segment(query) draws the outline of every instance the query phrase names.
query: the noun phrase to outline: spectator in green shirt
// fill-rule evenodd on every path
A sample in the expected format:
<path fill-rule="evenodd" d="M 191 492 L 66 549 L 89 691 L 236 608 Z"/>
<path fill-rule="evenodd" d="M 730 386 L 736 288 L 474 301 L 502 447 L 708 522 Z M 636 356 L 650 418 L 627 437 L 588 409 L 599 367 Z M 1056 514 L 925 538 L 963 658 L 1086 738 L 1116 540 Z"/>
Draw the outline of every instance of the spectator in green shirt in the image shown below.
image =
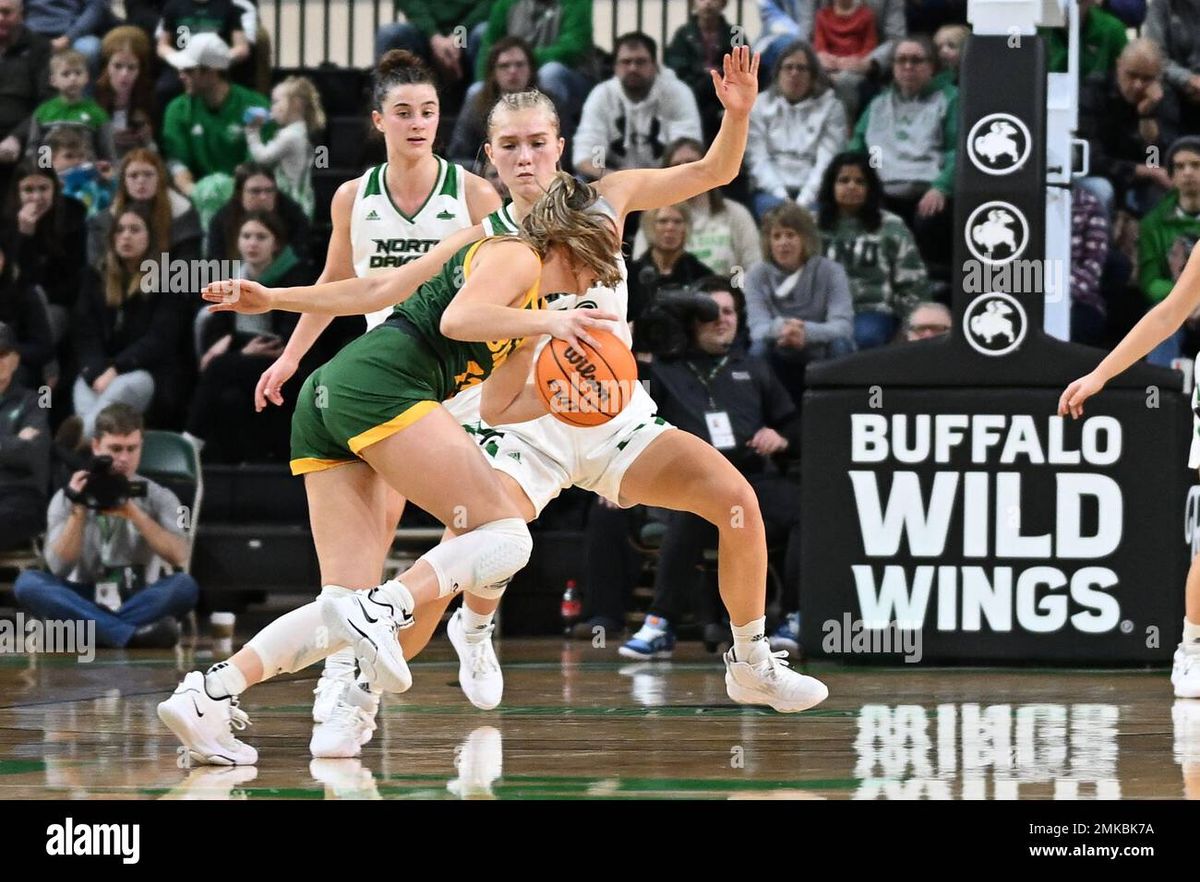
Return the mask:
<path fill-rule="evenodd" d="M 216 34 L 195 34 L 185 47 L 170 56 L 170 62 L 179 71 L 186 93 L 172 100 L 165 111 L 161 141 L 173 183 L 183 193 L 191 198 L 204 225 L 231 196 L 233 188 L 233 173 L 239 164 L 250 159 L 245 133 L 247 112 L 254 108 L 265 117 L 269 112 L 269 100 L 264 96 L 228 80 L 226 74 L 231 62 L 229 46 Z M 273 134 L 274 123 L 268 122 L 264 128 L 267 139 Z"/>
<path fill-rule="evenodd" d="M 1079 0 L 1081 44 L 1080 49 L 1080 80 L 1095 72 L 1108 76 L 1115 68 L 1116 60 L 1128 41 L 1125 24 L 1113 14 L 1101 8 L 1096 0 Z M 1039 30 L 1046 39 L 1048 71 L 1058 73 L 1067 72 L 1068 56 L 1067 32 L 1065 28 L 1048 28 Z"/>
<path fill-rule="evenodd" d="M 54 129 L 66 126 L 76 127 L 84 132 L 92 153 L 98 159 L 112 161 L 114 154 L 111 120 L 107 112 L 95 101 L 84 94 L 89 79 L 86 56 L 73 49 L 65 49 L 55 53 L 50 60 L 50 82 L 58 94 L 37 107 L 33 114 L 27 148 L 27 153 L 32 159 Z"/>
<path fill-rule="evenodd" d="M 405 21 L 381 25 L 376 36 L 376 60 L 391 49 L 406 49 L 424 59 L 437 73 L 442 83 L 473 80 L 477 56 L 487 28 L 493 0 L 394 0 L 396 14 L 403 14 Z"/>
<path fill-rule="evenodd" d="M 1139 229 L 1138 247 L 1139 283 L 1150 306 L 1164 300 L 1174 286 L 1200 236 L 1200 136 L 1184 136 L 1174 141 L 1167 152 L 1167 166 L 1171 179 L 1172 188 L 1160 202 L 1142 218 Z M 1171 361 L 1182 354 L 1182 345 L 1189 326 L 1194 327 L 1199 316 L 1192 314 L 1185 326 L 1166 339 L 1146 357 L 1151 364 L 1170 366 Z"/>
<path fill-rule="evenodd" d="M 571 137 L 584 100 L 595 82 L 591 75 L 582 71 L 593 51 L 592 30 L 593 0 L 494 0 L 486 32 L 476 61 L 476 77 L 481 80 L 485 75 L 484 65 L 492 44 L 503 36 L 520 36 L 533 47 L 539 88 L 551 97 L 559 112 L 564 137 Z M 475 94 L 468 92 L 467 101 L 473 100 Z"/>

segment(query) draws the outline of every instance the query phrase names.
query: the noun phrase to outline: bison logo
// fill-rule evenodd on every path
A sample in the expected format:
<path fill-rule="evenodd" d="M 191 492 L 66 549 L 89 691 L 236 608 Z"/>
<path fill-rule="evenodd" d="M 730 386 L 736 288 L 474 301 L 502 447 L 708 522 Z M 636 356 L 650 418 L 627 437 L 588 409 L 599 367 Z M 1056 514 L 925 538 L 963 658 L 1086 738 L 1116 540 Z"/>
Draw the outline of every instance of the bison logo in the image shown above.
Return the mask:
<path fill-rule="evenodd" d="M 984 173 L 992 175 L 1006 175 L 1022 167 L 1030 155 L 1031 138 L 1028 128 L 1018 119 L 1012 115 L 1000 113 L 986 116 L 977 121 L 968 134 L 967 141 L 968 153 L 973 164 Z"/>
<path fill-rule="evenodd" d="M 974 300 L 964 312 L 964 330 L 967 341 L 976 351 L 989 356 L 1005 355 L 1017 348 L 1025 336 L 1027 325 L 1027 319 L 1024 309 L 1016 299 L 1005 293 L 991 293 L 982 295 Z"/>
<path fill-rule="evenodd" d="M 1008 202 L 992 201 L 979 206 L 971 214 L 966 225 L 966 237 L 968 249 L 975 258 L 985 263 L 993 265 L 1007 263 L 1024 251 L 1028 241 L 1028 228 L 1023 214 Z"/>

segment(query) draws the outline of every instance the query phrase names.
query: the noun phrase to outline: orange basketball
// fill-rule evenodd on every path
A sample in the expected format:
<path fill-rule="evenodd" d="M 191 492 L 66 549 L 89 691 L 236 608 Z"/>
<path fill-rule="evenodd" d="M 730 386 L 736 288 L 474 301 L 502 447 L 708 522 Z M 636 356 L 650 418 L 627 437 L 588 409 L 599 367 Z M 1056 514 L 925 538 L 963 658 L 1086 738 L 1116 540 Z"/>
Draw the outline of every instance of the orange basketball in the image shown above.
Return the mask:
<path fill-rule="evenodd" d="M 560 420 L 572 426 L 584 427 L 601 425 L 620 413 L 632 396 L 637 382 L 637 366 L 634 356 L 626 344 L 612 332 L 597 329 L 589 332 L 597 347 L 582 343 L 582 352 L 561 339 L 551 339 L 538 356 L 535 373 L 535 382 L 540 397 L 550 413 Z"/>

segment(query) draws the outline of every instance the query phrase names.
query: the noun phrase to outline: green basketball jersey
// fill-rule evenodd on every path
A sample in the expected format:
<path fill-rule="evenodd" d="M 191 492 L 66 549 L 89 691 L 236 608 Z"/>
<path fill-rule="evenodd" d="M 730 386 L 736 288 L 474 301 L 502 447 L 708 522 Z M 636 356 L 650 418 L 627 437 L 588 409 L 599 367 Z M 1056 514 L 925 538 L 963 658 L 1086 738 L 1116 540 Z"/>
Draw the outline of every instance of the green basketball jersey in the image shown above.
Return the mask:
<path fill-rule="evenodd" d="M 440 271 L 407 300 L 397 306 L 389 323 L 402 319 L 419 330 L 425 342 L 438 357 L 442 373 L 439 386 L 443 400 L 470 386 L 483 382 L 508 356 L 521 343 L 520 339 L 498 340 L 486 342 L 467 342 L 451 340 L 441 333 L 440 324 L 443 313 L 470 275 L 472 259 L 480 246 L 490 240 L 484 239 L 464 247 L 446 262 Z M 541 308 L 536 284 L 525 293 L 520 308 L 527 309 Z"/>

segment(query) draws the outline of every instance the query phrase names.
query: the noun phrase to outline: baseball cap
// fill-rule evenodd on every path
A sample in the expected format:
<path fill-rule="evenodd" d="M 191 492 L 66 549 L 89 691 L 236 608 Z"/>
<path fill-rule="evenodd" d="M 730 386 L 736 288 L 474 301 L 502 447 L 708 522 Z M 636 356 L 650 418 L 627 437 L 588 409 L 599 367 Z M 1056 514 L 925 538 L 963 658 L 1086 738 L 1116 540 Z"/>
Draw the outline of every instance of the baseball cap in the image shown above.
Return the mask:
<path fill-rule="evenodd" d="M 169 54 L 167 61 L 176 69 L 183 70 L 199 67 L 203 67 L 226 71 L 231 65 L 231 49 L 217 33 L 200 33 L 191 36 L 185 47 Z"/>
<path fill-rule="evenodd" d="M 12 329 L 5 323 L 0 322 L 0 357 L 7 355 L 11 352 L 16 350 L 17 346 L 16 336 Z"/>

